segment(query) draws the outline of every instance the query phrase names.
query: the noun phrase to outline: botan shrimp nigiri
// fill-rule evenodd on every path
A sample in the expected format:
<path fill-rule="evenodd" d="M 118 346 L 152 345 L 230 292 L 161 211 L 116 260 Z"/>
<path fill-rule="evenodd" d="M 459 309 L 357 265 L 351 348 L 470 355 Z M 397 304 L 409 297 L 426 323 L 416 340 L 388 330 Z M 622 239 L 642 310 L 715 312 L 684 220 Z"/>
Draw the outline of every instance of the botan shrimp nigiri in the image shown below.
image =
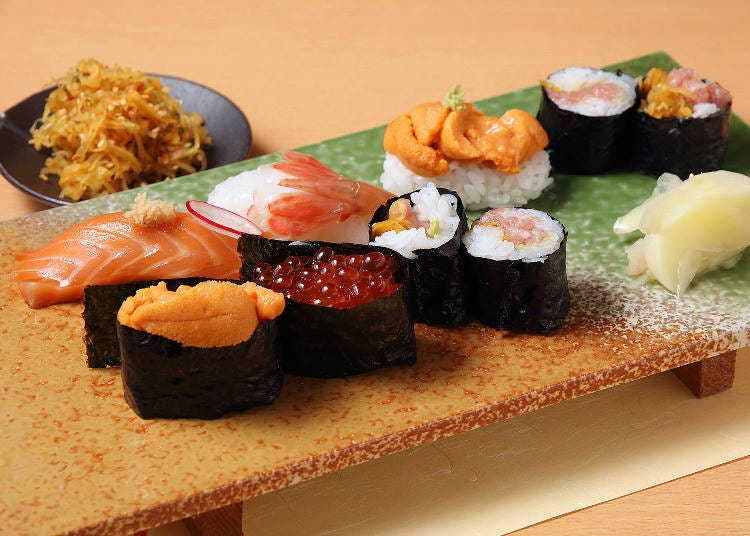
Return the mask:
<path fill-rule="evenodd" d="M 246 217 L 259 227 L 266 237 L 290 240 L 318 240 L 334 242 L 368 243 L 368 223 L 375 210 L 394 195 L 390 192 L 364 182 L 349 179 L 324 165 L 312 156 L 296 152 L 286 152 L 281 161 L 238 174 L 217 185 L 209 195 L 207 202 Z"/>

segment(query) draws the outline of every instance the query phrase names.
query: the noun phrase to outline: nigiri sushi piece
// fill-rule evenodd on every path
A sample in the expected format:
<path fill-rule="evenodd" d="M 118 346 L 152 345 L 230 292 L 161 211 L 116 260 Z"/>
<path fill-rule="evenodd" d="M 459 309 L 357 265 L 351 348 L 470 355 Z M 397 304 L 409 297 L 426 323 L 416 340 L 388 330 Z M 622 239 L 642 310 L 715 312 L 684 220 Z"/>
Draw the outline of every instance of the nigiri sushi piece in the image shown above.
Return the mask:
<path fill-rule="evenodd" d="M 537 197 L 551 184 L 549 154 L 544 150 L 550 139 L 541 124 L 531 114 L 519 109 L 508 110 L 500 117 L 488 116 L 465 101 L 460 86 L 455 85 L 441 102 L 430 102 L 418 105 L 408 112 L 400 115 L 388 125 L 383 140 L 385 155 L 381 180 L 384 187 L 398 195 L 421 189 L 431 182 L 437 186 L 454 191 L 460 196 L 467 209 L 474 210 L 489 207 L 520 206 Z"/>
<path fill-rule="evenodd" d="M 747 215 L 750 211 L 750 177 L 737 173 L 721 170 L 691 176 L 683 182 L 677 176 L 665 173 L 658 179 L 656 188 L 651 197 L 614 223 L 614 232 L 621 234 L 639 230 L 645 235 L 625 250 L 629 259 L 626 274 L 656 280 L 673 293 L 681 295 L 697 275 L 721 267 L 731 267 L 736 263 L 744 249 L 750 246 L 750 228 L 747 224 Z"/>
<path fill-rule="evenodd" d="M 368 223 L 373 212 L 394 195 L 369 183 L 349 179 L 322 164 L 310 155 L 294 152 L 286 152 L 282 161 L 238 174 L 217 185 L 208 196 L 208 203 L 244 216 L 260 228 L 266 237 L 288 240 L 317 240 L 334 242 L 368 243 Z"/>
<path fill-rule="evenodd" d="M 158 202 L 149 201 L 139 195 L 132 211 L 109 213 L 95 216 L 75 225 L 58 236 L 50 243 L 36 250 L 16 255 L 14 267 L 15 280 L 26 303 L 33 308 L 80 300 L 87 285 L 102 284 L 115 284 L 143 280 L 197 276 L 216 278 L 238 278 L 241 263 L 237 250 L 237 238 L 217 233 L 205 227 L 189 214 L 177 212 L 173 206 Z"/>

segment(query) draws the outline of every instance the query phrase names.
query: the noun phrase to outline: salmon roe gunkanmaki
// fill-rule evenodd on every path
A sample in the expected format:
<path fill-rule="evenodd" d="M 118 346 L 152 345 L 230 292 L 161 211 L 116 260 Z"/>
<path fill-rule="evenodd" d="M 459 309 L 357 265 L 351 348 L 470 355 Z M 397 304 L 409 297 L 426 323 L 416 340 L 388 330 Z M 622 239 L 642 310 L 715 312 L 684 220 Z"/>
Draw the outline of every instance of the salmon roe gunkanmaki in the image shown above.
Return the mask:
<path fill-rule="evenodd" d="M 313 256 L 291 256 L 275 266 L 268 263 L 259 263 L 254 270 L 254 280 L 258 284 L 284 294 L 288 298 L 299 302 L 342 309 L 351 308 L 391 294 L 402 285 L 395 282 L 394 273 L 399 266 L 395 258 L 380 252 L 371 252 L 364 254 L 336 254 L 331 247 L 324 246 L 316 251 Z"/>

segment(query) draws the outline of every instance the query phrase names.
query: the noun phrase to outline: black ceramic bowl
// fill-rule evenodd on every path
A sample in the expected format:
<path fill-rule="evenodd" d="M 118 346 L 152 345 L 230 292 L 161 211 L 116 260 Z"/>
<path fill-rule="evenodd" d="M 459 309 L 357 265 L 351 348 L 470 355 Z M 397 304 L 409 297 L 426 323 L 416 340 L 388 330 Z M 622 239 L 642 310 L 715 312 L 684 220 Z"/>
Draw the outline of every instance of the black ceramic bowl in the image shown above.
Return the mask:
<path fill-rule="evenodd" d="M 0 172 L 8 181 L 21 190 L 50 206 L 69 204 L 74 201 L 60 197 L 60 189 L 56 180 L 44 181 L 39 178 L 39 174 L 49 153 L 37 151 L 28 143 L 31 138 L 30 129 L 36 120 L 42 116 L 47 97 L 54 88 L 50 87 L 31 96 L 0 115 Z M 170 95 L 181 101 L 184 109 L 188 112 L 197 111 L 205 120 L 205 125 L 212 139 L 212 144 L 206 147 L 208 169 L 247 159 L 252 139 L 250 126 L 242 111 L 226 97 L 207 87 L 184 79 L 160 75 L 151 75 L 157 77 L 164 85 L 170 88 Z"/>

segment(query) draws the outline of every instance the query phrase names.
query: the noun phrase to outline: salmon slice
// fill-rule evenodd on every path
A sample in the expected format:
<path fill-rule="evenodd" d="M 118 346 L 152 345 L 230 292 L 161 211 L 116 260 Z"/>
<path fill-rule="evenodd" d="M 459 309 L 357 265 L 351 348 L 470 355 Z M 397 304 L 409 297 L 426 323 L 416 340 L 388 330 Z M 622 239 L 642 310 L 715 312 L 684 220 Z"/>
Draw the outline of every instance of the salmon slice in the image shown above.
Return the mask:
<path fill-rule="evenodd" d="M 188 214 L 178 213 L 174 223 L 160 227 L 139 227 L 124 217 L 124 212 L 116 212 L 96 216 L 75 225 L 55 238 L 51 243 L 36 250 L 15 255 L 15 280 L 26 303 L 33 308 L 80 300 L 87 285 L 102 284 L 116 284 L 135 281 L 183 277 L 238 278 L 241 263 L 237 250 L 237 239 L 217 233 L 204 227 Z"/>

